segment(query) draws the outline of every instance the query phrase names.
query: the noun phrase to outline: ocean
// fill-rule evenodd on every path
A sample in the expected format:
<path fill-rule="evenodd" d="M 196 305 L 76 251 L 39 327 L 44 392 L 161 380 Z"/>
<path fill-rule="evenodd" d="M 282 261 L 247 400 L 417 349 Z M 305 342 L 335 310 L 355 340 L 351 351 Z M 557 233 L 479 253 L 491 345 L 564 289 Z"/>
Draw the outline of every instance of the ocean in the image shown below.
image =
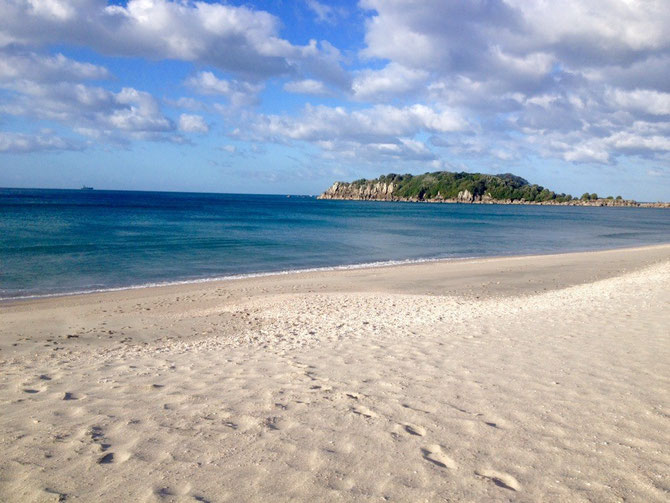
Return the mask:
<path fill-rule="evenodd" d="M 302 270 L 428 260 L 594 250 L 670 242 L 670 210 L 647 208 L 609 208 L 501 205 L 470 205 L 319 200 L 297 196 L 74 190 L 0 189 L 0 299 L 82 292 Z"/>

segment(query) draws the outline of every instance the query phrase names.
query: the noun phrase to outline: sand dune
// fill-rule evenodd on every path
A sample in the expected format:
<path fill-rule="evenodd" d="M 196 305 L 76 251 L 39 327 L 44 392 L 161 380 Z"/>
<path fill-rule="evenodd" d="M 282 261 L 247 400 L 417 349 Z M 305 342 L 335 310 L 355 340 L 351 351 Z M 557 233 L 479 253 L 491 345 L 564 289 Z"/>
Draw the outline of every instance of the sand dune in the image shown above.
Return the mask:
<path fill-rule="evenodd" d="M 668 501 L 670 490 L 670 245 L 637 249 L 536 257 L 520 257 L 308 274 L 68 297 L 0 305 L 0 497 L 9 501 Z"/>

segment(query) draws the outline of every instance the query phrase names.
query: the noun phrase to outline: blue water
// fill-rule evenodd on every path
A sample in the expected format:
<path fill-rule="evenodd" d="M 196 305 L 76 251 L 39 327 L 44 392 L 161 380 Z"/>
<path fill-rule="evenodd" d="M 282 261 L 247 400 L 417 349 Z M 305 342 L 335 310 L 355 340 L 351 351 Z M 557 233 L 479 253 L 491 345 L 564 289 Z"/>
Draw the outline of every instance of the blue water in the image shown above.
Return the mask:
<path fill-rule="evenodd" d="M 670 242 L 670 210 L 658 209 L 392 203 L 317 200 L 313 198 L 257 195 L 62 190 L 0 189 L 0 298 L 55 294 L 228 276 L 391 261 L 559 252 L 600 249 Z"/>

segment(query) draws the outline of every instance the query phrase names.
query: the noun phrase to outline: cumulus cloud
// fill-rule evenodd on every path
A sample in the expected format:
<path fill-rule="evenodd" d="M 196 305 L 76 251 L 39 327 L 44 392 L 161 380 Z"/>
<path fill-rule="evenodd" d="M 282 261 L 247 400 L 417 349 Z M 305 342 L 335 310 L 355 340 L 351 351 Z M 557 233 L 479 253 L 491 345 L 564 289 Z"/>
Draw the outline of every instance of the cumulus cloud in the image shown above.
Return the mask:
<path fill-rule="evenodd" d="M 376 143 L 394 143 L 401 137 L 412 136 L 422 131 L 435 132 L 461 131 L 467 127 L 465 120 L 456 113 L 450 110 L 437 111 L 424 105 L 417 104 L 407 107 L 400 108 L 387 105 L 379 105 L 368 109 L 349 111 L 341 107 L 313 106 L 307 104 L 301 117 L 270 115 L 261 116 L 253 125 L 254 132 L 264 137 L 312 141 L 329 140 L 335 138 L 345 138 L 354 141 L 368 141 Z"/>
<path fill-rule="evenodd" d="M 173 129 L 173 125 L 171 121 L 162 115 L 157 101 L 148 93 L 136 90 L 132 88 L 124 88 L 118 93 L 113 95 L 114 107 L 107 115 L 103 115 L 103 123 L 107 123 L 118 129 L 128 131 L 167 131 Z"/>
<path fill-rule="evenodd" d="M 485 57 L 488 52 L 493 59 L 506 54 L 516 57 L 551 57 L 569 65 L 584 66 L 629 63 L 636 58 L 649 56 L 650 51 L 666 50 L 670 42 L 670 35 L 666 28 L 670 20 L 670 11 L 665 0 L 563 0 L 558 3 L 541 0 L 493 0 L 485 2 L 463 2 L 451 0 L 426 0 L 419 6 L 410 1 L 363 0 L 360 5 L 374 12 L 367 25 L 365 55 L 400 62 L 409 67 L 415 66 L 462 71 L 475 69 L 489 62 Z"/>
<path fill-rule="evenodd" d="M 174 123 L 161 112 L 159 104 L 151 94 L 131 88 L 123 88 L 116 93 L 100 87 L 62 82 L 51 84 L 24 80 L 0 85 L 16 93 L 16 99 L 0 106 L 0 111 L 9 114 L 57 121 L 72 127 L 81 134 L 97 138 L 107 137 L 119 140 L 133 138 L 158 138 L 165 133 L 169 133 L 175 130 Z"/>
<path fill-rule="evenodd" d="M 578 66 L 585 66 L 629 63 L 637 59 L 646 57 L 650 51 L 667 50 L 670 44 L 670 34 L 667 29 L 670 18 L 670 10 L 665 0 L 563 0 L 559 4 L 546 2 L 542 0 L 507 0 L 507 2 L 523 19 L 527 34 L 524 41 L 516 41 L 519 47 L 530 45 L 549 50 L 567 64 Z"/>
<path fill-rule="evenodd" d="M 382 100 L 386 97 L 393 97 L 407 93 L 412 91 L 416 93 L 418 89 L 425 81 L 429 75 L 427 71 L 420 69 L 414 69 L 405 67 L 397 63 L 393 62 L 380 70 L 375 70 L 367 69 L 356 72 L 352 85 L 352 91 L 355 98 L 362 100 Z"/>
<path fill-rule="evenodd" d="M 124 5 L 109 5 L 103 0 L 53 0 L 45 1 L 23 0 L 0 0 L 0 11 L 4 13 L 0 21 L 0 43 L 7 45 L 37 46 L 53 43 L 83 44 L 102 53 L 117 56 L 145 57 L 152 59 L 174 59 L 204 64 L 251 79 L 260 79 L 278 75 L 313 71 L 321 74 L 321 78 L 330 73 L 334 75 L 339 74 L 338 64 L 327 49 L 322 55 L 314 41 L 304 46 L 294 45 L 278 36 L 280 21 L 274 16 L 266 12 L 245 7 L 203 2 L 188 2 L 165 0 L 130 0 Z"/>
<path fill-rule="evenodd" d="M 273 141 L 283 143 L 294 141 L 311 142 L 331 156 L 336 154 L 348 158 L 363 157 L 367 159 L 378 159 L 393 158 L 405 160 L 432 160 L 436 155 L 416 136 L 425 132 L 447 133 L 462 131 L 468 128 L 468 123 L 457 113 L 449 109 L 437 110 L 420 104 L 398 107 L 387 105 L 379 105 L 366 109 L 349 111 L 342 107 L 315 106 L 307 105 L 300 116 L 296 117 L 285 115 L 262 115 L 257 117 L 243 130 L 237 131 L 237 136 L 258 141 Z"/>
<path fill-rule="evenodd" d="M 205 133 L 209 132 L 209 125 L 207 124 L 202 116 L 189 114 L 180 114 L 178 126 L 180 131 L 192 133 Z"/>
<path fill-rule="evenodd" d="M 0 132 L 0 152 L 5 153 L 30 153 L 43 151 L 80 150 L 82 146 L 74 142 L 48 132 L 40 134 L 29 134 L 10 132 Z"/>
<path fill-rule="evenodd" d="M 0 81 L 10 81 L 18 79 L 28 79 L 34 81 L 65 81 L 94 80 L 108 79 L 110 75 L 106 68 L 96 65 L 75 61 L 60 54 L 52 56 L 42 55 L 32 52 L 5 49 L 0 51 Z"/>
<path fill-rule="evenodd" d="M 606 97 L 613 106 L 653 115 L 670 115 L 670 93 L 660 92 L 654 90 L 642 89 L 636 89 L 631 91 L 627 91 L 619 89 L 611 89 L 606 92 Z"/>
<path fill-rule="evenodd" d="M 665 122 L 670 106 L 670 33 L 666 28 L 670 22 L 670 5 L 662 0 L 563 0 L 557 4 L 540 0 L 493 0 L 485 2 L 461 2 L 454 0 L 427 0 L 419 5 L 408 0 L 362 0 L 361 6 L 368 11 L 363 58 L 386 61 L 383 70 L 363 70 L 354 80 L 353 91 L 367 100 L 397 98 L 407 89 L 425 89 L 428 102 L 457 109 L 476 118 L 478 141 L 481 152 L 495 153 L 510 150 L 500 146 L 517 134 L 517 150 L 575 162 L 615 163 L 620 156 L 635 155 L 660 159 L 665 153 L 665 143 L 657 132 L 636 130 L 634 125 L 649 120 Z M 468 137 L 452 138 L 446 148 L 453 152 L 473 143 Z M 401 73 L 384 80 L 383 72 L 401 68 L 416 80 L 405 82 Z"/>
<path fill-rule="evenodd" d="M 314 0 L 307 0 L 306 4 L 309 9 L 315 14 L 318 21 L 324 23 L 329 23 L 333 24 L 346 15 L 346 10 L 342 8 L 336 7 Z"/>
<path fill-rule="evenodd" d="M 175 100 L 171 99 L 165 99 L 164 101 L 167 105 L 179 108 L 194 111 L 204 110 L 205 106 L 203 103 L 191 97 L 184 97 L 184 96 Z"/>
<path fill-rule="evenodd" d="M 211 72 L 207 71 L 202 71 L 186 80 L 186 85 L 196 92 L 203 95 L 219 95 L 226 96 L 230 101 L 231 105 L 236 106 L 247 106 L 257 103 L 258 99 L 257 95 L 263 89 L 262 85 L 232 80 L 221 79 L 217 77 Z"/>
<path fill-rule="evenodd" d="M 288 92 L 300 94 L 323 95 L 330 94 L 323 82 L 312 79 L 305 79 L 298 81 L 291 81 L 284 84 L 283 89 Z"/>

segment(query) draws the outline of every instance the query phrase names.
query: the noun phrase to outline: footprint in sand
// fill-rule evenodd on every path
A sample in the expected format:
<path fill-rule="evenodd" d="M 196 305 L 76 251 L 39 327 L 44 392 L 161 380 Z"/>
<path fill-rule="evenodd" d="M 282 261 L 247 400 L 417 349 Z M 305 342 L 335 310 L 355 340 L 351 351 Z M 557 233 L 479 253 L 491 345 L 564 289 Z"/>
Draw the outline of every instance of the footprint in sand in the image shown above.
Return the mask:
<path fill-rule="evenodd" d="M 103 429 L 99 426 L 92 426 L 89 431 L 89 435 L 94 442 L 98 443 L 103 439 L 104 435 Z"/>
<path fill-rule="evenodd" d="M 114 453 L 109 452 L 97 460 L 98 464 L 109 464 L 114 462 Z"/>
<path fill-rule="evenodd" d="M 366 407 L 364 406 L 356 406 L 358 407 L 354 407 L 350 410 L 356 414 L 363 416 L 367 418 L 373 418 L 378 416 L 372 411 Z"/>
<path fill-rule="evenodd" d="M 456 469 L 456 463 L 448 456 L 442 452 L 441 446 L 437 445 L 431 445 L 421 449 L 424 459 L 442 468 Z"/>
<path fill-rule="evenodd" d="M 475 475 L 482 477 L 491 481 L 500 487 L 510 490 L 515 491 L 521 491 L 521 486 L 517 480 L 511 475 L 505 473 L 492 470 L 482 470 L 480 471 L 475 471 Z"/>
<path fill-rule="evenodd" d="M 280 428 L 278 424 L 282 418 L 275 416 L 271 417 L 267 417 L 263 422 L 262 420 L 262 425 L 270 430 L 278 431 Z"/>
<path fill-rule="evenodd" d="M 424 436 L 426 433 L 426 429 L 420 426 L 409 424 L 405 424 L 404 427 L 405 431 L 410 434 L 416 436 L 420 436 L 420 437 Z"/>
<path fill-rule="evenodd" d="M 67 494 L 58 491 L 50 488 L 45 488 L 44 491 L 55 498 L 57 498 L 56 500 L 52 499 L 49 501 L 65 502 L 67 499 Z"/>

